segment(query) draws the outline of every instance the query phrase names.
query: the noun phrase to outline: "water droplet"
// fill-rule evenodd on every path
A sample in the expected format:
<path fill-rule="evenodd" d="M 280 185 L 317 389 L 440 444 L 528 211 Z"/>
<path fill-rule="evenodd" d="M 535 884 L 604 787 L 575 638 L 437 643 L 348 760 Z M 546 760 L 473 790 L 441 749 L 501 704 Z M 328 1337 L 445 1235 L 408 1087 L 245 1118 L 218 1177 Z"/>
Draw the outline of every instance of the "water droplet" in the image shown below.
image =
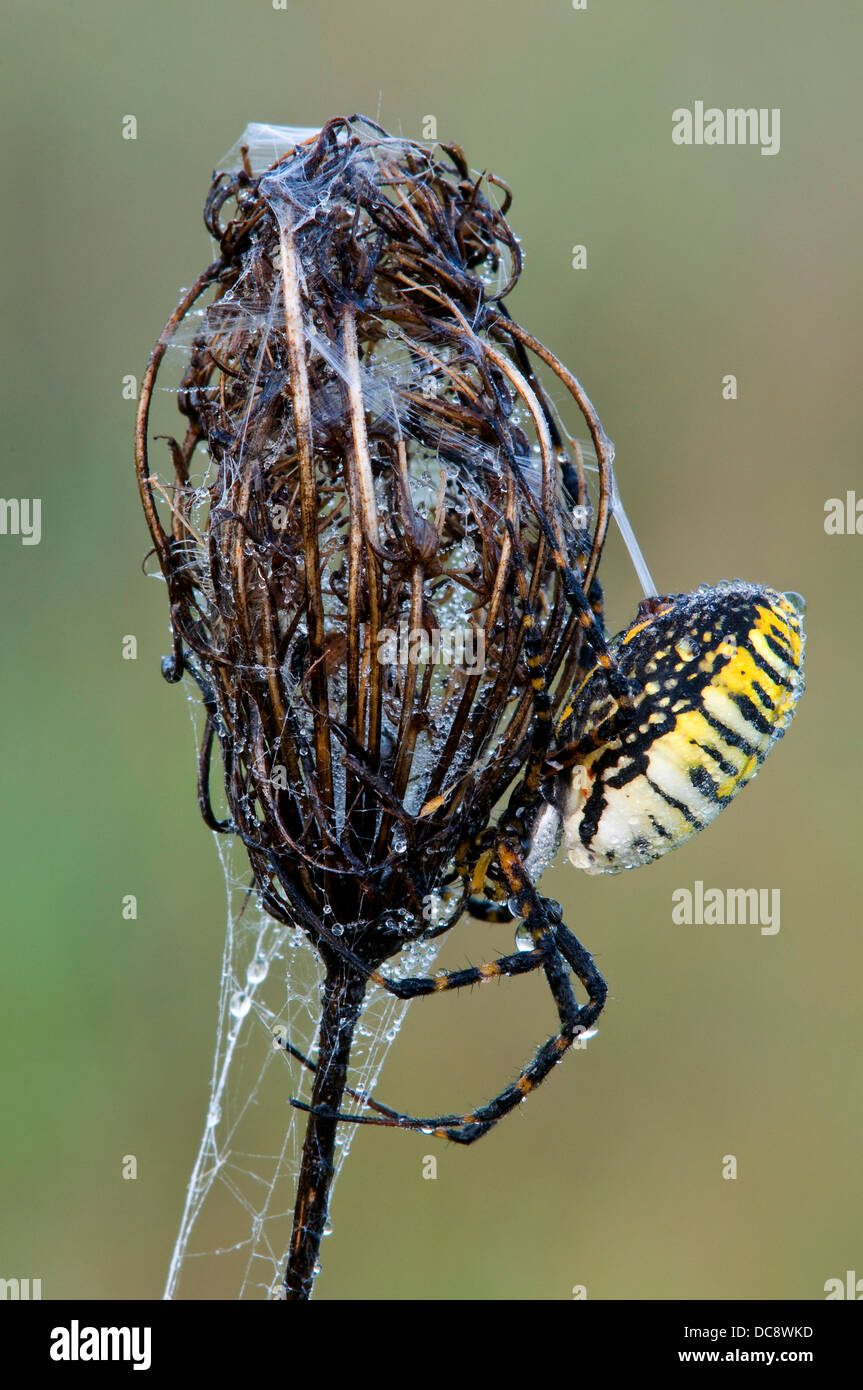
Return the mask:
<path fill-rule="evenodd" d="M 512 916 L 515 918 L 521 917 L 521 912 L 519 903 L 519 899 L 516 895 L 509 898 L 507 903 L 507 907 Z"/>
<path fill-rule="evenodd" d="M 701 654 L 701 648 L 697 642 L 692 638 L 688 636 L 682 636 L 675 644 L 675 650 L 682 661 L 687 662 L 694 660 Z"/>
<path fill-rule="evenodd" d="M 266 977 L 268 972 L 269 966 L 268 962 L 262 957 L 256 957 L 247 968 L 246 977 L 248 984 L 253 986 L 261 983 Z"/>
<path fill-rule="evenodd" d="M 313 1272 L 316 1276 L 321 1273 L 322 1266 L 320 1261 L 316 1261 L 313 1267 Z"/>
<path fill-rule="evenodd" d="M 251 998 L 245 991 L 241 990 L 234 993 L 230 1002 L 230 1011 L 233 1017 L 240 1019 L 244 1017 L 250 1010 L 252 1001 Z"/>
<path fill-rule="evenodd" d="M 280 1279 L 271 1286 L 270 1291 L 270 1298 L 277 1301 L 286 1301 L 286 1291 L 283 1281 Z"/>
<path fill-rule="evenodd" d="M 526 952 L 534 949 L 534 943 L 533 938 L 525 922 L 522 922 L 517 929 L 515 935 L 515 945 L 518 952 Z"/>
<path fill-rule="evenodd" d="M 431 1135 L 435 1132 L 432 1126 L 420 1126 L 420 1132 L 425 1135 Z"/>
<path fill-rule="evenodd" d="M 333 1228 L 331 1223 L 328 1219 L 323 1228 L 322 1234 L 324 1237 L 328 1236 L 332 1234 Z"/>
<path fill-rule="evenodd" d="M 395 825 L 390 834 L 390 844 L 392 849 L 397 853 L 403 853 L 407 847 L 407 838 L 403 829 L 400 825 Z"/>
<path fill-rule="evenodd" d="M 787 601 L 794 610 L 802 616 L 806 614 L 806 601 L 804 597 L 795 591 L 785 591 L 784 596 Z"/>
<path fill-rule="evenodd" d="M 330 927 L 330 931 L 333 936 L 338 937 L 342 936 L 344 932 L 344 928 L 342 924 L 335 921 Z"/>

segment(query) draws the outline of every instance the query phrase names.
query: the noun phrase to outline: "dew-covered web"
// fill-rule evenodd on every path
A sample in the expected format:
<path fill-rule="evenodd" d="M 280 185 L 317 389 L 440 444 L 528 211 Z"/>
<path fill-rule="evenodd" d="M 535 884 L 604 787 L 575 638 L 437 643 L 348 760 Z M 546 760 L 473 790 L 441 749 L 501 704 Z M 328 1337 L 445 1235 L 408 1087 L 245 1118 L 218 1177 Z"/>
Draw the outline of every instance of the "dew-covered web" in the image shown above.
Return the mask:
<path fill-rule="evenodd" d="M 227 923 L 219 989 L 217 1031 L 206 1116 L 165 1290 L 165 1297 L 280 1298 L 307 1116 L 290 1105 L 291 1097 L 309 1101 L 312 1073 L 285 1045 L 315 1062 L 324 969 L 306 934 L 269 916 L 252 881 L 246 847 L 238 836 L 217 834 L 215 840 L 226 884 Z M 431 446 L 423 404 L 423 381 L 450 363 L 450 348 L 405 341 L 397 327 L 376 341 L 374 353 L 348 365 L 338 343 L 310 318 L 304 327 L 311 357 L 324 364 L 311 400 L 315 427 L 322 435 L 345 419 L 344 385 L 358 378 L 369 429 L 384 421 L 405 444 L 412 506 L 429 523 L 442 506 L 441 478 L 456 484 L 463 536 L 450 544 L 449 565 L 469 571 L 475 562 L 473 503 L 489 508 L 487 479 L 501 480 L 501 462 L 488 447 L 460 436 L 455 441 L 471 463 L 455 471 L 447 459 L 447 433 L 438 426 L 436 448 Z M 212 496 L 220 475 L 203 442 L 194 450 L 184 483 L 184 529 L 173 551 L 196 577 L 194 600 L 200 614 L 217 611 L 215 585 L 201 538 L 215 509 L 231 506 L 247 448 L 276 458 L 285 441 L 253 439 L 252 409 L 264 372 L 272 335 L 285 306 L 277 286 L 265 300 L 256 292 L 254 264 L 232 292 L 185 315 L 173 335 L 170 355 L 181 371 L 204 331 L 221 342 L 240 330 L 256 351 L 244 365 L 251 379 L 246 416 L 241 418 L 232 462 L 222 462 L 222 499 Z M 362 1096 L 374 1093 L 387 1055 L 408 1005 L 375 986 L 367 992 L 352 1049 L 345 1108 L 359 1112 Z M 260 173 L 316 132 L 252 124 L 218 167 Z M 402 801 L 406 813 L 420 815 L 428 782 L 447 731 L 442 718 L 443 734 L 418 745 Z M 310 220 L 329 195 L 326 187 L 299 181 L 289 172 L 261 180 L 261 192 L 278 218 L 280 176 L 294 179 L 290 189 L 293 210 L 305 206 Z M 438 952 L 437 938 L 409 942 L 386 964 L 393 978 L 428 974 Z M 201 701 L 208 681 L 189 652 L 184 680 L 198 748 L 206 737 Z M 613 481 L 608 447 L 611 506 L 646 594 L 655 591 Z M 437 603 L 435 618 L 442 629 L 471 622 L 463 591 Z M 491 766 L 506 732 L 504 720 L 497 737 L 490 738 L 480 761 L 468 769 L 460 749 L 453 756 L 449 779 Z M 535 442 L 519 460 L 522 477 L 538 499 L 543 485 L 541 447 Z M 444 888 L 428 905 L 431 926 L 458 918 L 464 906 Z M 431 706 L 443 712 L 452 696 L 450 672 L 428 671 Z M 356 1128 L 343 1123 L 336 1139 L 335 1178 L 339 1176 Z M 589 475 L 598 467 L 592 444 L 565 432 Z M 340 830 L 345 816 L 345 772 L 336 764 L 334 814 Z M 310 715 L 298 696 L 294 713 L 299 740 L 313 740 Z M 487 272 L 489 293 L 508 282 L 503 258 Z M 344 703 L 343 677 L 337 669 L 331 673 L 331 699 Z M 511 421 L 531 437 L 529 413 L 516 404 Z M 159 396 L 176 404 L 177 386 L 160 379 Z M 213 792 L 213 814 L 226 817 L 226 799 Z M 377 507 L 385 514 L 383 483 L 376 477 Z M 171 492 L 153 479 L 163 501 L 172 510 Z M 399 852 L 397 824 L 389 837 L 392 850 Z M 344 622 L 334 608 L 327 618 Z M 497 532 L 506 530 L 500 511 Z"/>
<path fill-rule="evenodd" d="M 261 911 L 249 889 L 249 872 L 243 846 L 232 839 L 213 836 L 224 874 L 227 897 L 227 924 L 219 987 L 217 1032 L 205 1122 L 170 1267 L 165 1297 L 282 1298 L 284 1269 L 306 1116 L 288 1104 L 291 1096 L 308 1100 L 311 1074 L 279 1045 L 274 1032 L 314 1059 L 320 1006 L 321 965 L 303 933 L 273 921 Z M 403 1021 L 408 1004 L 375 987 L 368 992 L 352 1050 L 350 1084 L 356 1091 L 373 1093 L 390 1047 Z M 434 961 L 437 942 L 409 945 L 392 967 L 391 975 L 426 973 Z M 338 1177 L 357 1129 L 343 1124 L 336 1138 L 335 1172 Z M 199 724 L 199 695 L 194 687 L 187 692 L 194 721 Z"/>

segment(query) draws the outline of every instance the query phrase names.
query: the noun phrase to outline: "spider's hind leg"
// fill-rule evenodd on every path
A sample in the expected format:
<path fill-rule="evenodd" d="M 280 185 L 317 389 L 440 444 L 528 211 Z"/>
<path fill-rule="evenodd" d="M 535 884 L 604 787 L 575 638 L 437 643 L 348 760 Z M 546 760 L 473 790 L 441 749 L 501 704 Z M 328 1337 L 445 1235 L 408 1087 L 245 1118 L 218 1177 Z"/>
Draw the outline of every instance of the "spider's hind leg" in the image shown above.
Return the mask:
<path fill-rule="evenodd" d="M 558 1011 L 560 1030 L 543 1044 L 517 1078 L 489 1102 L 472 1112 L 419 1118 L 377 1106 L 375 1116 L 338 1114 L 335 1118 L 348 1123 L 367 1124 L 419 1131 L 466 1145 L 474 1142 L 486 1133 L 538 1087 L 580 1035 L 594 1024 L 604 1005 L 608 990 L 590 955 L 562 923 L 560 905 L 535 893 L 516 846 L 503 840 L 498 844 L 498 857 L 515 902 L 535 945 L 533 949 L 483 967 L 442 975 L 433 979 L 400 982 L 402 986 L 415 987 L 412 993 L 424 993 L 469 985 L 500 974 L 526 973 L 541 967 L 547 980 Z M 588 1004 L 578 1005 L 570 979 L 570 970 L 578 977 L 588 994 Z M 310 1109 L 305 1103 L 292 1101 L 297 1108 Z"/>

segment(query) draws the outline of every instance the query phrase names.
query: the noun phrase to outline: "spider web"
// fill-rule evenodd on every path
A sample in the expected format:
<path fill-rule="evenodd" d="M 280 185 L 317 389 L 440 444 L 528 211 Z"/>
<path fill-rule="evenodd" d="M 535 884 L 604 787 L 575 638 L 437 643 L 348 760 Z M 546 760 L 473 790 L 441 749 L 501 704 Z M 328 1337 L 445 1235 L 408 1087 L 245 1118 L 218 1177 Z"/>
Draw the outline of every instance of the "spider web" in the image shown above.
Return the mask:
<path fill-rule="evenodd" d="M 217 1032 L 204 1128 L 190 1179 L 164 1297 L 281 1298 L 306 1115 L 288 1104 L 291 1097 L 309 1099 L 311 1072 L 282 1049 L 277 1038 L 282 1037 L 314 1060 L 323 974 L 317 955 L 299 929 L 286 927 L 265 914 L 253 897 L 244 847 L 234 837 L 216 836 L 215 840 L 227 889 L 227 923 L 219 986 Z M 360 1093 L 373 1091 L 408 1004 L 372 986 L 356 1029 L 348 1084 Z M 427 972 L 435 958 L 438 942 L 409 945 L 392 965 L 392 976 Z M 353 1125 L 341 1125 L 336 1140 L 334 1187 L 356 1131 Z M 194 724 L 199 725 L 199 692 L 191 685 L 186 692 Z"/>

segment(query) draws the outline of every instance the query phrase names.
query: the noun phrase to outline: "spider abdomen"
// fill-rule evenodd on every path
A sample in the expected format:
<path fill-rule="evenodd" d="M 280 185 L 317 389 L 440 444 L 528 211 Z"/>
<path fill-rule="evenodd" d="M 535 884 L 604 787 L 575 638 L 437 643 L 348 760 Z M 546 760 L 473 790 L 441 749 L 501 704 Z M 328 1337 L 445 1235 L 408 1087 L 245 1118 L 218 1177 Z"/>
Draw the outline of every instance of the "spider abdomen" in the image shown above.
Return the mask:
<path fill-rule="evenodd" d="M 750 779 L 791 720 L 803 688 L 802 661 L 804 639 L 800 603 L 770 588 L 735 582 L 650 602 L 648 617 L 641 616 L 611 644 L 620 669 L 635 686 L 634 709 L 626 719 L 617 709 L 598 668 L 586 679 L 574 702 L 574 720 L 579 756 L 569 776 L 563 803 L 563 839 L 572 864 L 591 873 L 614 872 L 652 861 L 706 826 Z"/>

